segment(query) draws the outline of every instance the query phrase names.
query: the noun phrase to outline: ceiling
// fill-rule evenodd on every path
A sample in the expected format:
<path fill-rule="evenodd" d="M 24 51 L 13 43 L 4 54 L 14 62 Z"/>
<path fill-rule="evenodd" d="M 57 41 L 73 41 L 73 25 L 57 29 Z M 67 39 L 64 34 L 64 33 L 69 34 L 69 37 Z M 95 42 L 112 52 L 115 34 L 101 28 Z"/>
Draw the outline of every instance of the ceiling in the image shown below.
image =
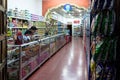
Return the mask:
<path fill-rule="evenodd" d="M 58 14 L 66 18 L 79 18 L 83 16 L 86 12 L 86 9 L 74 6 L 75 5 L 71 5 L 72 8 L 71 11 L 67 12 L 68 11 L 64 10 L 64 5 L 62 5 L 56 8 L 54 8 L 50 10 L 51 14 Z"/>

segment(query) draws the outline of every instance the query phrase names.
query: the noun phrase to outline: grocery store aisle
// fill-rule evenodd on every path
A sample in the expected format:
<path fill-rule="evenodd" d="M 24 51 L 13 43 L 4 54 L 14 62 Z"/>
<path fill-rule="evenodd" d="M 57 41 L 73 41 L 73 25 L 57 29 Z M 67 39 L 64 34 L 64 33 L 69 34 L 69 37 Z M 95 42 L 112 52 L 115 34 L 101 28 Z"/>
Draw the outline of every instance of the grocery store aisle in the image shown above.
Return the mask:
<path fill-rule="evenodd" d="M 63 47 L 60 51 L 53 56 L 42 66 L 31 76 L 30 77 L 28 80 L 88 80 L 87 77 L 87 72 L 86 68 L 87 70 L 86 61 L 86 56 L 83 51 L 82 39 L 80 38 L 73 38 L 72 42 L 71 42 Z"/>

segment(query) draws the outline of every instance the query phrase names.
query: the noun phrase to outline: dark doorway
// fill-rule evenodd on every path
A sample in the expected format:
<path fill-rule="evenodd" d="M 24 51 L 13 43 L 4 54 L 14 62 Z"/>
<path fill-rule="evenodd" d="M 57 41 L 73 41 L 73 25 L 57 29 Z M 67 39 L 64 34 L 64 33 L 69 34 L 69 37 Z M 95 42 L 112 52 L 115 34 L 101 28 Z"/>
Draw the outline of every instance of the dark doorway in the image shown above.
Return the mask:
<path fill-rule="evenodd" d="M 69 30 L 69 39 L 71 42 L 72 38 L 72 25 L 67 25 L 67 29 Z"/>
<path fill-rule="evenodd" d="M 72 35 L 72 25 L 67 25 L 67 29 L 68 29 L 70 33 L 69 33 L 71 37 Z"/>

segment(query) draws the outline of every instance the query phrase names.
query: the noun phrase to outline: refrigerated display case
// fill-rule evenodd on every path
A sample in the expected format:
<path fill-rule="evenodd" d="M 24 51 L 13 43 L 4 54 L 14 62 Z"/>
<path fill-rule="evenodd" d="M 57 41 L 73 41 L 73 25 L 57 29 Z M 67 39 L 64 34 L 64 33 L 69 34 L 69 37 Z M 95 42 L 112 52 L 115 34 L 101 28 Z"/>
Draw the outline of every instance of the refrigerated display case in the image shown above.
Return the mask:
<path fill-rule="evenodd" d="M 55 53 L 61 48 L 65 45 L 66 41 L 65 40 L 65 35 L 63 34 L 59 34 L 57 35 L 56 35 L 49 37 L 41 39 L 37 41 L 32 41 L 34 42 L 27 43 L 20 45 L 8 45 L 8 50 L 7 57 L 8 55 L 7 62 L 7 66 L 8 80 L 24 80 L 29 76 L 38 68 L 47 60 L 54 54 L 52 53 Z"/>

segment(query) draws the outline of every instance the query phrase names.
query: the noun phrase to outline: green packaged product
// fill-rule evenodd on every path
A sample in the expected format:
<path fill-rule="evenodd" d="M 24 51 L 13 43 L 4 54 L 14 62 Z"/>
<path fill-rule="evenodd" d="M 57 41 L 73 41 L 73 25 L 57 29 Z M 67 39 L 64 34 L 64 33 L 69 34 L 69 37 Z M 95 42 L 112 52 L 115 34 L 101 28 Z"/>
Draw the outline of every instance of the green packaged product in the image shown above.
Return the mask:
<path fill-rule="evenodd" d="M 100 54 L 101 52 L 102 54 L 102 50 L 103 51 L 101 46 L 105 43 L 100 42 L 102 43 L 96 45 L 95 53 L 93 57 L 94 61 L 96 62 Z"/>
<path fill-rule="evenodd" d="M 108 14 L 109 16 L 108 12 L 103 12 L 102 15 L 103 15 L 102 24 L 99 30 L 101 31 L 99 32 L 105 35 L 107 34 L 108 26 Z"/>
<path fill-rule="evenodd" d="M 101 43 L 100 43 L 96 45 L 96 48 L 95 53 L 93 57 L 94 61 L 97 62 L 99 60 L 104 60 L 105 58 L 104 54 L 105 56 L 106 54 L 106 53 L 108 45 L 108 39 L 103 40 Z"/>
<path fill-rule="evenodd" d="M 102 16 L 100 12 L 96 17 L 96 21 L 94 22 L 94 26 L 93 30 L 94 28 L 93 33 L 94 35 L 99 32 L 99 29 L 101 25 Z"/>

